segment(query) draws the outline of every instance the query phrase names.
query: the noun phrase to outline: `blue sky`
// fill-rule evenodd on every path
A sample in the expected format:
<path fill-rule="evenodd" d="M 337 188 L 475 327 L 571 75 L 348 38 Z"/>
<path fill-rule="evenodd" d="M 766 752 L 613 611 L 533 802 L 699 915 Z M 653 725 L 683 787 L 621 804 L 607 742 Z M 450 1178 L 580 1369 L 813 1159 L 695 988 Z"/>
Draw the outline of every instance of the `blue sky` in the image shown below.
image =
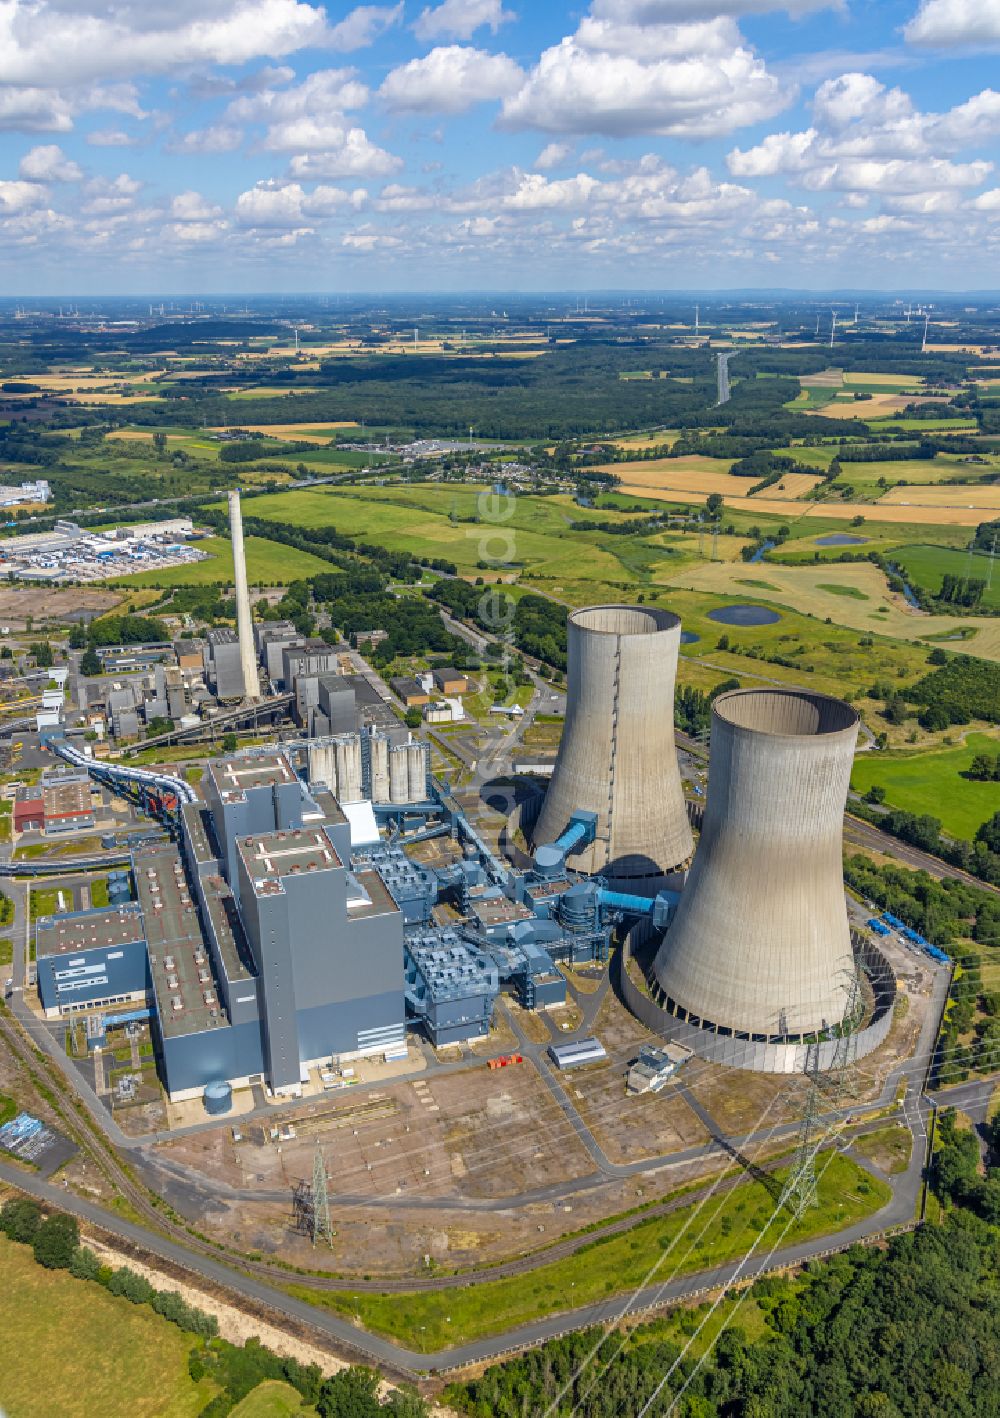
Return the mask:
<path fill-rule="evenodd" d="M 996 288 L 1000 224 L 1000 94 L 991 87 L 1000 53 L 1000 0 L 583 0 L 414 0 L 357 6 L 283 0 L 0 0 L 0 294 L 178 292 L 771 287 Z"/>

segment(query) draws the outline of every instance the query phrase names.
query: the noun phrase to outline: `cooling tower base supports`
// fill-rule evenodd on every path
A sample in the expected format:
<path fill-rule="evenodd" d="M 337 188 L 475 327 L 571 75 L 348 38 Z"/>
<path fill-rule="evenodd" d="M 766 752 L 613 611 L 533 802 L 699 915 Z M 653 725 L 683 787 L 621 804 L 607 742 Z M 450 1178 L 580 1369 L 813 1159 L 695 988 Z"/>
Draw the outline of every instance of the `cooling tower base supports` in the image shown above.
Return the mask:
<path fill-rule="evenodd" d="M 622 999 L 633 1014 L 660 1038 L 685 1046 L 704 1061 L 746 1071 L 780 1074 L 804 1073 L 807 1064 L 825 1071 L 843 1060 L 843 1054 L 835 1060 L 839 1042 L 835 1037 L 821 1041 L 817 1050 L 803 1042 L 784 1042 L 744 1036 L 700 1026 L 674 1015 L 666 1006 L 654 976 L 640 967 L 640 960 L 652 958 L 660 937 L 647 922 L 640 922 L 630 931 L 618 956 L 619 986 Z M 885 956 L 867 939 L 857 938 L 858 960 L 874 995 L 875 1007 L 868 1023 L 851 1036 L 849 1059 L 852 1063 L 876 1050 L 886 1039 L 891 1028 L 897 991 L 894 971 Z"/>

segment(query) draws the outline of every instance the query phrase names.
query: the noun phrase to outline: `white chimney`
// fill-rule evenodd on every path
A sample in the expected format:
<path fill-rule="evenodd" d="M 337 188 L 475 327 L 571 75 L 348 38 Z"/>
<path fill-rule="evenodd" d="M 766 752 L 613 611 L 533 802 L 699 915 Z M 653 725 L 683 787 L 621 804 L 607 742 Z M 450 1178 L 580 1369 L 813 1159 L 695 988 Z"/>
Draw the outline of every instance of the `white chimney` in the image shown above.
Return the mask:
<path fill-rule="evenodd" d="M 257 663 L 253 640 L 251 610 L 248 585 L 240 497 L 238 490 L 228 493 L 230 527 L 233 551 L 238 633 L 245 697 L 252 699 L 260 698 L 260 690 Z"/>

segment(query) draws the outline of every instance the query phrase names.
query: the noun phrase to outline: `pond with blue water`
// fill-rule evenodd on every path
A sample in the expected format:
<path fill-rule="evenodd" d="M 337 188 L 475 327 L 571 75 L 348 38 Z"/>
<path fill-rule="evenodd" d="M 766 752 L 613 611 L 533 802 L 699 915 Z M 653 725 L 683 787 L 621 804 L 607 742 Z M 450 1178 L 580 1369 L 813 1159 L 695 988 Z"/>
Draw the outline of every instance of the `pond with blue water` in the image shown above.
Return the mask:
<path fill-rule="evenodd" d="M 822 547 L 853 546 L 867 544 L 868 539 L 841 533 L 838 533 L 815 539 L 815 544 Z"/>
<path fill-rule="evenodd" d="M 739 627 L 755 627 L 775 624 L 781 620 L 781 614 L 764 606 L 746 604 L 723 607 L 709 612 L 707 618 L 721 624 Z"/>
<path fill-rule="evenodd" d="M 688 630 L 682 630 L 680 640 L 682 644 L 691 644 L 699 642 L 701 638 L 698 634 Z"/>

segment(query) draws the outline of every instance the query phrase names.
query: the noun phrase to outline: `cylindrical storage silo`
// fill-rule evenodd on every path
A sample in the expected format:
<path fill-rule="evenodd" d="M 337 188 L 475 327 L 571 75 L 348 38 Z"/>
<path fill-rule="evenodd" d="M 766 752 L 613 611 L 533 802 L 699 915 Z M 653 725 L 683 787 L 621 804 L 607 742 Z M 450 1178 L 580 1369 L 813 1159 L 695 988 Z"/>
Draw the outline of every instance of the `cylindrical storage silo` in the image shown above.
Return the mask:
<path fill-rule="evenodd" d="M 394 804 L 406 803 L 410 801 L 409 797 L 407 745 L 392 745 L 389 749 L 388 757 L 389 761 L 389 801 Z"/>
<path fill-rule="evenodd" d="M 427 797 L 426 774 L 426 762 L 424 745 L 419 742 L 413 742 L 407 745 L 407 768 L 409 800 L 413 802 L 424 802 Z"/>
<path fill-rule="evenodd" d="M 388 802 L 390 797 L 389 778 L 389 742 L 382 734 L 372 734 L 370 741 L 371 767 L 371 795 L 374 802 L 381 803 Z"/>
<path fill-rule="evenodd" d="M 308 750 L 308 773 L 310 785 L 324 785 L 336 795 L 337 789 L 337 773 L 333 746 L 328 743 L 310 743 Z"/>
<path fill-rule="evenodd" d="M 594 843 L 570 855 L 570 866 L 586 872 L 606 871 L 612 877 L 660 877 L 688 859 L 693 847 L 677 762 L 673 719 L 676 672 L 680 641 L 680 619 L 663 609 L 611 605 L 576 610 L 568 618 L 568 687 L 565 725 L 553 775 L 532 837 L 535 844 L 553 841 L 564 831 L 574 810 L 583 809 L 598 815 Z"/>
<path fill-rule="evenodd" d="M 228 1113 L 232 1106 L 232 1088 L 228 1081 L 222 1080 L 209 1082 L 205 1087 L 203 1093 L 203 1101 L 206 1112 L 212 1116 Z"/>
<path fill-rule="evenodd" d="M 363 796 L 362 787 L 361 756 L 360 738 L 356 735 L 338 739 L 335 744 L 335 751 L 337 770 L 337 793 L 338 801 L 345 803 L 361 802 Z"/>
<path fill-rule="evenodd" d="M 844 1017 L 850 990 L 852 952 L 843 883 L 842 854 L 843 817 L 858 730 L 858 716 L 849 704 L 828 696 L 796 689 L 740 690 L 720 696 L 713 705 L 708 791 L 701 839 L 677 911 L 655 958 L 654 973 L 672 1012 L 700 1026 L 773 1039 L 795 1037 L 834 1025 Z"/>

